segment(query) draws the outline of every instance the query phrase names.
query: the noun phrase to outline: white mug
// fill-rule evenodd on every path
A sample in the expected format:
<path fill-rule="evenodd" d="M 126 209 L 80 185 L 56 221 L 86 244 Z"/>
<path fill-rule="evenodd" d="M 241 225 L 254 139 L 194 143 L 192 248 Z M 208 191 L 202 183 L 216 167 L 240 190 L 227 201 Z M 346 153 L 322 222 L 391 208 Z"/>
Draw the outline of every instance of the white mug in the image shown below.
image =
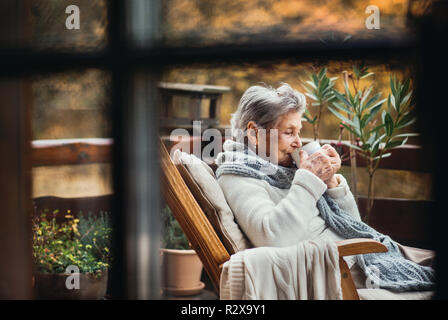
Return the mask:
<path fill-rule="evenodd" d="M 305 145 L 300 148 L 296 149 L 295 151 L 291 153 L 291 155 L 297 167 L 299 167 L 300 163 L 300 160 L 299 151 L 302 150 L 306 151 L 308 154 L 309 155 L 313 154 L 321 148 L 320 143 L 317 141 L 313 141 Z"/>

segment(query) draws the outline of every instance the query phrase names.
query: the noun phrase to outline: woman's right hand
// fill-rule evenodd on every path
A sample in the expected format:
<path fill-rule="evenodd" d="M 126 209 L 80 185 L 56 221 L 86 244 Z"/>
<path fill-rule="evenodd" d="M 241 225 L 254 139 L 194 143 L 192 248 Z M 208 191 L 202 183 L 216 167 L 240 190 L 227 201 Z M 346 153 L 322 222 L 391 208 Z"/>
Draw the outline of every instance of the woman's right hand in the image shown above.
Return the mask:
<path fill-rule="evenodd" d="M 311 172 L 321 179 L 325 183 L 330 180 L 334 176 L 334 172 L 330 157 L 327 154 L 325 150 L 320 150 L 310 155 L 304 150 L 300 150 L 299 153 L 300 159 L 300 163 L 299 168 L 307 170 Z"/>

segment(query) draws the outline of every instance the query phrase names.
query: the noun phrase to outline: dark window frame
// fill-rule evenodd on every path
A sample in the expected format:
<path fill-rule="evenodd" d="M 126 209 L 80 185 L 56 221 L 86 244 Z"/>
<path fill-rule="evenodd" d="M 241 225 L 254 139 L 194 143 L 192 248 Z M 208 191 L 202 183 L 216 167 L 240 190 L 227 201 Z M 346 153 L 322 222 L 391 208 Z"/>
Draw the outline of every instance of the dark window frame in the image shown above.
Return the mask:
<path fill-rule="evenodd" d="M 5 49 L 0 54 L 0 77 L 21 77 L 39 73 L 52 73 L 82 68 L 100 68 L 110 71 L 112 78 L 111 115 L 114 131 L 114 142 L 113 155 L 115 206 L 118 210 L 114 218 L 114 253 L 117 258 L 114 267 L 116 271 L 113 275 L 114 287 L 113 294 L 115 298 L 158 298 L 156 279 L 158 275 L 155 261 L 145 261 L 151 265 L 145 270 L 136 271 L 137 252 L 130 252 L 129 247 L 138 248 L 138 243 L 125 241 L 132 235 L 138 235 L 142 233 L 138 226 L 142 222 L 157 234 L 158 223 L 155 213 L 148 218 L 139 213 L 130 216 L 124 213 L 135 208 L 136 203 L 142 199 L 142 194 L 137 198 L 129 198 L 126 189 L 130 182 L 131 172 L 135 165 L 143 165 L 145 170 L 156 170 L 149 177 L 158 178 L 157 145 L 157 124 L 157 111 L 152 106 L 157 100 L 155 81 L 165 67 L 176 65 L 181 66 L 199 63 L 204 64 L 272 61 L 291 58 L 302 61 L 336 59 L 368 59 L 373 58 L 380 62 L 387 61 L 392 57 L 408 57 L 409 61 L 417 61 L 415 55 L 419 53 L 420 40 L 424 39 L 423 34 L 418 34 L 417 41 L 398 41 L 393 43 L 378 41 L 373 43 L 355 42 L 341 47 L 337 45 L 325 46 L 314 42 L 296 44 L 292 42 L 272 46 L 268 44 L 228 46 L 210 46 L 199 48 L 174 48 L 164 47 L 155 42 L 149 47 L 133 47 L 128 40 L 125 23 L 126 9 L 124 1 L 109 1 L 108 46 L 99 52 L 75 53 L 44 51 L 46 52 L 34 52 L 24 49 Z M 426 21 L 423 25 L 422 30 L 430 31 L 435 30 L 446 32 L 447 28 L 442 19 L 434 22 Z M 438 279 L 437 297 L 447 298 L 447 278 Z M 440 256 L 438 265 L 441 271 L 446 265 L 445 257 L 446 248 L 440 244 L 436 249 Z M 145 208 L 157 209 L 158 188 L 154 188 L 152 192 L 155 203 L 146 203 Z M 133 98 L 140 96 L 147 93 L 146 99 L 140 107 L 136 108 Z M 142 287 L 137 276 L 147 271 L 151 273 Z M 137 121 L 136 112 L 144 112 L 147 122 Z M 146 149 L 144 158 L 138 158 L 139 150 L 146 145 Z M 432 52 L 440 48 L 434 43 L 428 50 Z M 446 226 L 446 218 L 438 217 L 438 222 Z M 436 241 L 443 239 L 441 231 L 435 228 L 438 232 Z M 429 88 L 423 87 L 423 93 L 427 93 Z M 148 134 L 150 139 L 139 139 Z M 149 161 L 146 165 L 142 164 L 142 159 Z M 130 270 L 137 273 L 126 276 Z M 140 79 L 135 78 L 136 73 Z"/>

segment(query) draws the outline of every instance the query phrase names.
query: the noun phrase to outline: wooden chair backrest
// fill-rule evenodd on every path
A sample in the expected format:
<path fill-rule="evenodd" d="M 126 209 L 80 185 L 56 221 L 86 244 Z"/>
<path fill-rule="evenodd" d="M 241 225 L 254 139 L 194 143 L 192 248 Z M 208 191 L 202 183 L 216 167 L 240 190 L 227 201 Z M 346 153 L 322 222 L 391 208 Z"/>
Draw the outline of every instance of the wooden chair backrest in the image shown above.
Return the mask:
<path fill-rule="evenodd" d="M 175 218 L 179 223 L 191 245 L 198 255 L 208 275 L 216 290 L 219 292 L 219 282 L 221 270 L 220 266 L 230 258 L 229 254 L 201 208 L 185 183 L 162 141 L 160 142 L 161 178 L 162 192 L 164 199 L 171 210 Z"/>

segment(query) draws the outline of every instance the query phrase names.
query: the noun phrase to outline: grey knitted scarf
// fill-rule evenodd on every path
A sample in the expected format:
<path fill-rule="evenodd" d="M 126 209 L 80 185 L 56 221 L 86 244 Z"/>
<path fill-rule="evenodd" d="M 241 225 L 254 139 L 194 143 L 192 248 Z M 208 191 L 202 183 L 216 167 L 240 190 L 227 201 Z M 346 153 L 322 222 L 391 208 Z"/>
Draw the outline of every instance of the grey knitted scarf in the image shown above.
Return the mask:
<path fill-rule="evenodd" d="M 340 208 L 337 203 L 325 192 L 317 203 L 317 207 L 326 224 L 336 233 L 346 239 L 359 238 L 369 238 L 380 242 L 388 248 L 388 252 L 384 253 L 365 254 L 356 256 L 357 262 L 368 278 L 375 284 L 382 288 L 400 292 L 407 291 L 421 291 L 434 289 L 435 273 L 433 268 L 419 265 L 405 258 L 402 254 L 396 242 L 389 237 L 378 232 L 366 224 L 353 218 L 350 214 Z M 245 145 L 228 139 L 223 146 L 223 152 L 218 155 L 216 161 L 218 168 L 215 175 L 219 178 L 222 174 L 232 174 L 264 180 L 273 186 L 283 189 L 289 189 L 295 174 L 296 169 L 276 165 L 260 157 Z"/>

